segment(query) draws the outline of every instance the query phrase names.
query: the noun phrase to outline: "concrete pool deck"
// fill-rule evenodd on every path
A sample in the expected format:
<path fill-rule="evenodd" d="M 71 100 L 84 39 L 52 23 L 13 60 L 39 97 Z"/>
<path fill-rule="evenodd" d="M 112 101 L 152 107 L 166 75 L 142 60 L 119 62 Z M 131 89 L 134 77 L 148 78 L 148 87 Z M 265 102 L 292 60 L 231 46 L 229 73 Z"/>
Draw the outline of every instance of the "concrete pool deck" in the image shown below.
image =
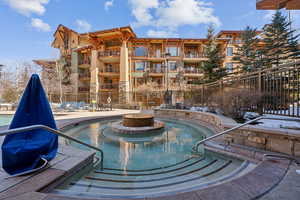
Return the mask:
<path fill-rule="evenodd" d="M 276 159 L 263 161 L 252 171 L 242 176 L 225 183 L 186 193 L 180 193 L 169 196 L 152 198 L 143 198 L 149 200 L 187 200 L 191 199 L 206 200 L 249 200 L 247 199 L 275 200 L 279 199 L 292 200 L 298 199 L 300 194 L 300 176 L 295 170 L 300 168 L 286 159 Z M 81 200 L 86 199 L 83 197 L 70 197 L 55 195 L 57 194 L 46 193 L 58 183 L 64 180 L 66 176 L 69 176 L 75 173 L 81 168 L 92 163 L 94 152 L 87 152 L 61 145 L 58 156 L 51 163 L 51 167 L 44 171 L 30 176 L 13 178 L 7 176 L 3 170 L 0 170 L 0 199 L 13 200 Z M 58 124 L 60 128 L 95 118 L 101 118 L 108 116 L 124 114 L 129 112 L 122 110 L 122 112 L 118 111 L 97 112 L 93 113 L 73 112 L 69 115 L 60 116 L 56 117 Z M 100 200 L 96 198 L 88 198 L 91 200 Z M 139 111 L 129 111 L 133 113 Z"/>
<path fill-rule="evenodd" d="M 93 112 L 82 110 L 80 110 L 72 112 L 54 112 L 55 118 L 57 120 L 67 119 L 71 119 L 83 117 L 93 117 L 110 116 L 127 114 L 137 113 L 141 112 L 138 110 L 134 110 L 118 109 L 114 109 L 111 111 L 97 111 Z M 14 111 L 0 111 L 0 115 L 12 115 L 16 112 Z"/>

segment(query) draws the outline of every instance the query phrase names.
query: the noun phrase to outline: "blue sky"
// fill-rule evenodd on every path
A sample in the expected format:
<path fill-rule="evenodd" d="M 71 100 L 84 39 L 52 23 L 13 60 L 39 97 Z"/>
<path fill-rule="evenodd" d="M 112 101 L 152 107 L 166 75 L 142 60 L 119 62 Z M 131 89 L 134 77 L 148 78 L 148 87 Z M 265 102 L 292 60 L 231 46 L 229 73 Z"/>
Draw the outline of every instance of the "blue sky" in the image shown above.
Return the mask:
<path fill-rule="evenodd" d="M 248 25 L 259 28 L 270 21 L 272 11 L 257 11 L 255 8 L 255 0 L 0 0 L 0 25 L 1 29 L 0 48 L 0 64 L 12 65 L 16 62 L 23 61 L 29 61 L 33 59 L 50 58 L 55 58 L 58 52 L 50 46 L 53 39 L 53 34 L 56 28 L 60 24 L 65 25 L 79 32 L 93 31 L 123 26 L 131 25 L 139 37 L 183 37 L 194 38 L 205 37 L 207 25 L 211 23 L 216 24 L 217 31 L 222 30 L 242 30 Z M 295 29 L 300 29 L 300 11 L 292 11 L 292 17 Z"/>

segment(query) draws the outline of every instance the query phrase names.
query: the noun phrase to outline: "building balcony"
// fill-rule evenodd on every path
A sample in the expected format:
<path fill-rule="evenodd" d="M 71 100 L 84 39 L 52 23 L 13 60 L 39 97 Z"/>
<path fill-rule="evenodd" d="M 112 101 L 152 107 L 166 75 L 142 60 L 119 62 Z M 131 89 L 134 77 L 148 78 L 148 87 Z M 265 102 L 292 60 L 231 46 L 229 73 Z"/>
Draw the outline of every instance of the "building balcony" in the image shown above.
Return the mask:
<path fill-rule="evenodd" d="M 298 0 L 257 0 L 256 2 L 256 6 L 257 10 L 276 10 L 280 9 L 285 8 L 289 10 L 296 10 L 300 9 L 300 1 Z"/>
<path fill-rule="evenodd" d="M 113 69 L 115 68 L 111 69 L 104 69 L 100 70 L 99 75 L 102 76 L 117 76 L 115 77 L 120 76 L 120 72 L 119 69 Z"/>
<path fill-rule="evenodd" d="M 78 90 L 78 92 L 83 92 L 81 93 L 88 92 L 89 92 L 89 87 L 79 87 Z"/>
<path fill-rule="evenodd" d="M 101 91 L 105 91 L 118 90 L 119 88 L 119 84 L 114 84 L 100 83 L 99 88 Z"/>
<path fill-rule="evenodd" d="M 200 53 L 194 52 L 196 53 L 185 53 L 184 56 L 183 61 L 187 63 L 195 63 L 203 61 L 206 61 L 208 58 L 204 55 L 206 54 Z"/>
<path fill-rule="evenodd" d="M 87 69 L 90 68 L 91 63 L 90 60 L 79 60 L 78 63 L 78 67 L 83 69 Z"/>
<path fill-rule="evenodd" d="M 202 75 L 202 70 L 197 68 L 185 68 L 183 71 L 185 76 L 192 75 L 192 76 L 195 75 Z"/>
<path fill-rule="evenodd" d="M 150 61 L 160 61 L 161 62 L 165 60 L 164 56 L 161 54 L 149 54 L 148 59 Z"/>
<path fill-rule="evenodd" d="M 98 58 L 104 62 L 109 63 L 113 62 L 117 62 L 120 61 L 120 51 L 116 50 L 110 50 L 108 51 L 102 51 L 98 52 Z"/>
<path fill-rule="evenodd" d="M 150 68 L 148 72 L 149 72 L 149 76 L 158 77 L 160 77 L 164 75 L 164 69 L 162 68 Z"/>
<path fill-rule="evenodd" d="M 91 75 L 90 77 L 90 73 L 82 73 L 84 74 L 79 74 L 78 77 L 80 81 L 90 81 Z"/>

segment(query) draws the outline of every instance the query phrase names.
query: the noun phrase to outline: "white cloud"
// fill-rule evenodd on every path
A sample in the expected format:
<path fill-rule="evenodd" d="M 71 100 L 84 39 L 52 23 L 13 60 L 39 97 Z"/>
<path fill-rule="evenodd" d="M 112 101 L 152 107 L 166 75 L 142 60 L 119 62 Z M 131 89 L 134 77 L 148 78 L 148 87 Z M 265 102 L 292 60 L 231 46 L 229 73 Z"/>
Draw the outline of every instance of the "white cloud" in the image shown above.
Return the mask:
<path fill-rule="evenodd" d="M 92 25 L 87 22 L 86 20 L 82 20 L 78 19 L 75 23 L 79 32 L 89 32 L 91 30 L 92 26 Z"/>
<path fill-rule="evenodd" d="M 130 3 L 132 8 L 132 13 L 136 20 L 137 21 L 133 24 L 137 26 L 142 26 L 153 25 L 153 17 L 150 11 L 152 10 L 150 9 L 154 9 L 158 8 L 159 4 L 159 0 L 129 0 Z"/>
<path fill-rule="evenodd" d="M 161 38 L 168 37 L 178 37 L 178 34 L 174 32 L 170 31 L 159 30 L 155 31 L 157 30 L 151 30 L 153 29 L 149 30 L 147 33 L 147 36 L 155 38 L 158 38 L 163 37 Z"/>
<path fill-rule="evenodd" d="M 38 18 L 32 18 L 31 21 L 31 26 L 35 28 L 40 31 L 47 32 L 51 31 L 51 29 L 50 25 L 46 23 L 42 20 Z"/>
<path fill-rule="evenodd" d="M 156 12 L 158 18 L 157 23 L 158 26 L 173 27 L 175 28 L 184 25 L 190 25 L 209 24 L 213 24 L 216 26 L 220 26 L 221 24 L 220 20 L 213 14 L 214 9 L 208 6 L 213 5 L 210 3 L 206 3 L 202 1 L 194 0 L 172 0 L 168 1 L 158 8 Z"/>
<path fill-rule="evenodd" d="M 5 0 L 8 5 L 19 13 L 26 16 L 30 16 L 31 14 L 35 14 L 42 15 L 45 13 L 46 9 L 45 10 L 45 5 L 49 3 L 49 0 Z"/>
<path fill-rule="evenodd" d="M 104 4 L 104 7 L 107 12 L 111 6 L 112 8 L 114 1 L 115 0 L 108 0 L 110 1 L 106 1 Z"/>
<path fill-rule="evenodd" d="M 166 27 L 174 30 L 180 26 L 187 25 L 212 24 L 219 26 L 221 25 L 219 18 L 214 15 L 214 10 L 211 6 L 214 4 L 200 0 L 150 0 L 129 0 L 130 4 L 132 8 L 132 13 L 136 20 L 135 25 L 141 26 L 145 26 Z"/>

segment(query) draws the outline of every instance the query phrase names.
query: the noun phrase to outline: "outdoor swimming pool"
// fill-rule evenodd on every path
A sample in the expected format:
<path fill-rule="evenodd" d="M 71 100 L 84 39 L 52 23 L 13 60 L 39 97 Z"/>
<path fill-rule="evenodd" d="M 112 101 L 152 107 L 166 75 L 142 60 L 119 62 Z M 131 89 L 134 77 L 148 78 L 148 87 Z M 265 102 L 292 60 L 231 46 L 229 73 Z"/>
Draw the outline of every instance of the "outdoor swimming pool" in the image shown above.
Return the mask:
<path fill-rule="evenodd" d="M 11 115 L 0 115 L 0 126 L 10 125 L 9 124 L 13 116 Z"/>
<path fill-rule="evenodd" d="M 90 123 L 80 125 L 65 132 L 69 135 L 98 147 L 104 151 L 104 170 L 99 166 L 88 170 L 70 179 L 53 191 L 55 193 L 76 195 L 110 197 L 139 197 L 160 195 L 170 192 L 184 191 L 206 186 L 214 183 L 221 182 L 239 173 L 247 167 L 248 163 L 234 158 L 211 152 L 206 152 L 204 156 L 193 154 L 191 150 L 193 144 L 207 136 L 213 134 L 209 129 L 185 122 L 160 119 L 167 125 L 161 134 L 148 136 L 142 135 L 136 138 L 125 138 L 115 134 L 108 128 L 109 124 L 115 122 L 114 120 Z M 83 149 L 88 150 L 84 147 L 68 141 L 62 140 L 62 143 L 74 146 Z"/>

